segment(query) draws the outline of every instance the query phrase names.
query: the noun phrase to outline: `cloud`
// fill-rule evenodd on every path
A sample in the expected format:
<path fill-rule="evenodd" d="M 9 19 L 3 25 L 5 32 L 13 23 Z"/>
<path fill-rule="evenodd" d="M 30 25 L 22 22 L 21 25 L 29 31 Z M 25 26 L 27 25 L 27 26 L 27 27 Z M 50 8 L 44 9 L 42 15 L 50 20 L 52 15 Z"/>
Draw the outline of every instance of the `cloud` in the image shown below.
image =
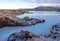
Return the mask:
<path fill-rule="evenodd" d="M 38 4 L 42 3 L 53 4 L 60 4 L 60 0 L 33 0 L 35 3 L 40 3 Z M 31 0 L 29 0 L 31 1 L 33 1 Z"/>
<path fill-rule="evenodd" d="M 15 9 L 20 8 L 31 8 L 41 5 L 49 5 L 56 4 L 60 4 L 60 0 L 0 0 L 0 8 L 3 9 L 1 8 L 5 9 L 3 8 L 7 9 L 5 8 L 12 8 L 14 9 L 17 8 Z"/>
<path fill-rule="evenodd" d="M 34 3 L 30 3 L 30 2 L 26 0 L 27 1 L 21 0 L 13 0 L 15 1 L 9 0 L 4 0 L 0 1 L 0 9 L 13 9 L 24 8 L 32 8 L 36 6 Z"/>

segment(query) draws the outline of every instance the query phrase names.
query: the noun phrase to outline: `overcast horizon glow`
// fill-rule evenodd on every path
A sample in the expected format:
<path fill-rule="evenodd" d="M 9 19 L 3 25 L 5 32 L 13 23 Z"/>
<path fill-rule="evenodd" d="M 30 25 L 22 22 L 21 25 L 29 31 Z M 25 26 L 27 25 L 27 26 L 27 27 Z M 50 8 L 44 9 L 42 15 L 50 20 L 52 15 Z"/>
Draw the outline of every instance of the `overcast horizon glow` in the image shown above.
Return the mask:
<path fill-rule="evenodd" d="M 52 0 L 54 1 L 50 0 L 0 0 L 0 9 L 13 9 L 26 8 L 33 8 L 39 6 L 60 6 L 60 1 L 58 0 Z"/>

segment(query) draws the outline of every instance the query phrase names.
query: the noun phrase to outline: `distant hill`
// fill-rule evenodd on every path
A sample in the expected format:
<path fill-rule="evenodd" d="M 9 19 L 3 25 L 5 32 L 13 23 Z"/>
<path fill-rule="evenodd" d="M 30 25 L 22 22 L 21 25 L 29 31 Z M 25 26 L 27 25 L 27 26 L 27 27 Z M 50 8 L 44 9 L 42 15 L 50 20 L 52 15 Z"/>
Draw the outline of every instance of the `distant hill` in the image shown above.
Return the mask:
<path fill-rule="evenodd" d="M 46 6 L 41 6 L 31 9 L 27 9 L 27 11 L 60 11 L 60 8 L 58 7 Z"/>
<path fill-rule="evenodd" d="M 39 6 L 41 7 L 37 7 L 33 9 L 38 11 L 42 10 L 40 11 L 46 11 L 44 10 L 49 11 L 56 11 L 60 9 L 60 8 L 56 7 L 48 6 L 43 6 L 45 7 Z"/>
<path fill-rule="evenodd" d="M 28 11 L 59 11 L 60 13 L 60 8 L 58 7 L 46 6 L 38 6 L 38 7 L 25 9 L 11 9 L 13 10 L 7 9 L 0 9 L 0 14 L 21 14 L 28 13 Z"/>

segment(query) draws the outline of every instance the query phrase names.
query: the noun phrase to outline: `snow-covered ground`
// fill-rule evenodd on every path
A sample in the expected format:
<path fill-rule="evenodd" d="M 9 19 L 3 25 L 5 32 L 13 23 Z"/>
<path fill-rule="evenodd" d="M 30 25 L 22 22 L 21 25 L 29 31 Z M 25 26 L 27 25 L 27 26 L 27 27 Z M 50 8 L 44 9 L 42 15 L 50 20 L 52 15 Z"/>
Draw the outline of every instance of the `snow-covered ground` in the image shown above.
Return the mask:
<path fill-rule="evenodd" d="M 26 16 L 34 18 L 43 19 L 47 20 L 46 21 L 45 23 L 38 24 L 30 26 L 20 27 L 22 26 L 9 27 L 0 28 L 0 41 L 7 41 L 8 36 L 13 33 L 15 32 L 19 32 L 21 30 L 25 30 L 29 31 L 38 35 L 43 34 L 48 34 L 50 31 L 51 27 L 55 24 L 60 23 L 60 12 L 52 11 L 39 11 L 41 12 L 37 12 L 33 14 L 29 14 L 19 15 L 16 16 L 22 18 Z"/>

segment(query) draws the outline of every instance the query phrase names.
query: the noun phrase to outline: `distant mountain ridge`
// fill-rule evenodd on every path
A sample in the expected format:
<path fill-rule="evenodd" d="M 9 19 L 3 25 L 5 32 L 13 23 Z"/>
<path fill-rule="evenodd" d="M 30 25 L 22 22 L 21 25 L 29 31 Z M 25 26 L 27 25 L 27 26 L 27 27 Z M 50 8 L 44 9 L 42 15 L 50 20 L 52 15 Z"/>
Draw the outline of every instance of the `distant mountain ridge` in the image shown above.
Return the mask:
<path fill-rule="evenodd" d="M 60 11 L 60 8 L 59 7 L 47 6 L 41 6 L 31 9 L 26 9 L 29 11 Z"/>

